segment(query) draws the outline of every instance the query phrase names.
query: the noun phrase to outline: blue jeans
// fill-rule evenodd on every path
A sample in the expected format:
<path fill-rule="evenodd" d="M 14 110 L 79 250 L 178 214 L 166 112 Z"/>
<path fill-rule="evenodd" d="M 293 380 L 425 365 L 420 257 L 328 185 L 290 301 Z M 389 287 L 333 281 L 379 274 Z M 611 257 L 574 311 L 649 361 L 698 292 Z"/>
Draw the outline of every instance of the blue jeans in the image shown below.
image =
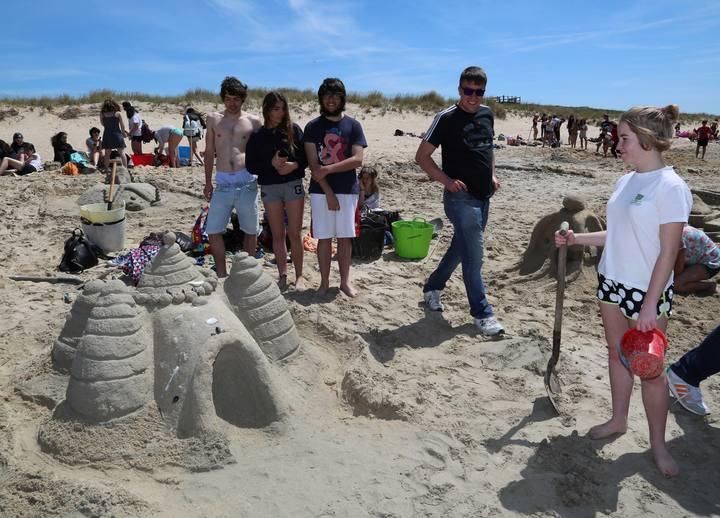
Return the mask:
<path fill-rule="evenodd" d="M 698 387 L 701 382 L 720 371 L 720 325 L 714 331 L 707 336 L 699 346 L 686 353 L 683 357 L 672 365 L 671 368 L 679 377 L 692 386 Z"/>
<path fill-rule="evenodd" d="M 464 191 L 453 193 L 445 190 L 443 196 L 443 202 L 446 215 L 454 227 L 454 233 L 450 246 L 434 272 L 430 276 L 423 289 L 424 292 L 444 289 L 450 277 L 458 265 L 462 264 L 463 279 L 470 306 L 470 312 L 473 317 L 482 319 L 493 315 L 493 311 L 487 299 L 481 272 L 483 261 L 484 232 L 488 218 L 489 206 L 489 199 L 479 199 Z"/>

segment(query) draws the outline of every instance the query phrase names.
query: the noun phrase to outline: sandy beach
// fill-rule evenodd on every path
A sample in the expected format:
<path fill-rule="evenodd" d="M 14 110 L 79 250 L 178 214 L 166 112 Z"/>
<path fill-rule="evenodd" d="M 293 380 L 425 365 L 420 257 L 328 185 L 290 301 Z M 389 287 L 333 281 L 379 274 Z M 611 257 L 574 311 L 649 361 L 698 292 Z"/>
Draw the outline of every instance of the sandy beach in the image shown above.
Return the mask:
<path fill-rule="evenodd" d="M 495 153 L 501 188 L 492 200 L 485 242 L 484 276 L 491 303 L 508 332 L 500 341 L 481 337 L 473 326 L 459 268 L 445 292 L 445 312 L 429 313 L 422 305 L 422 285 L 447 248 L 453 231 L 443 212 L 440 184 L 430 182 L 413 161 L 420 138 L 394 135 L 396 129 L 420 135 L 430 125 L 432 113 L 367 110 L 349 104 L 347 113 L 362 122 L 368 142 L 364 163 L 377 167 L 383 208 L 400 211 L 402 218 L 443 218 L 445 224 L 423 260 L 399 259 L 389 247 L 377 261 L 353 261 L 352 274 L 360 295 L 350 299 L 337 290 L 337 263 L 333 263 L 331 294 L 322 298 L 315 293 L 320 278 L 315 255 L 305 253 L 309 291 L 284 293 L 302 341 L 301 349 L 272 368 L 290 411 L 284 426 L 261 428 L 228 427 L 226 462 L 199 464 L 186 456 L 193 449 L 176 438 L 178 455 L 168 455 L 155 435 L 113 455 L 89 455 L 85 462 L 71 461 L 40 447 L 37 433 L 52 417 L 56 402 L 33 396 L 23 385 L 51 369 L 50 350 L 62 327 L 79 288 L 73 285 L 13 281 L 9 275 L 56 275 L 64 241 L 79 223 L 78 197 L 105 177 L 99 174 L 68 177 L 55 170 L 20 177 L 0 177 L 3 257 L 0 279 L 0 307 L 4 316 L 0 351 L 0 516 L 26 516 L 471 517 L 490 516 L 719 516 L 720 377 L 707 380 L 701 387 L 713 414 L 700 418 L 673 404 L 668 418 L 667 445 L 680 466 L 681 476 L 668 480 L 660 475 L 653 462 L 638 382 L 631 405 L 628 432 L 614 440 L 592 441 L 587 429 L 610 416 L 605 341 L 595 296 L 595 265 L 587 264 L 566 288 L 561 355 L 557 370 L 562 387 L 558 417 L 544 392 L 543 375 L 550 354 L 555 302 L 555 281 L 548 275 L 521 275 L 517 269 L 537 221 L 561 208 L 564 196 L 583 197 L 587 208 L 600 217 L 616 180 L 626 169 L 622 161 L 582 150 L 503 146 Z M 136 246 L 150 231 L 191 231 L 202 202 L 204 172 L 199 166 L 176 169 L 142 167 L 133 169 L 135 180 L 157 186 L 162 202 L 143 211 L 127 215 L 127 247 Z M 75 149 L 83 149 L 89 127 L 99 126 L 98 106 L 81 106 L 72 118 L 60 118 L 65 109 L 21 108 L 0 120 L 0 137 L 9 142 L 15 130 L 34 143 L 44 161 L 53 157 L 49 137 L 62 129 Z M 707 297 L 677 295 L 668 332 L 670 363 L 695 346 L 720 323 L 718 293 Z M 677 138 L 666 157 L 692 189 L 718 190 L 720 144 L 710 143 L 705 162 L 694 158 L 695 143 Z M 166 123 L 180 125 L 182 107 L 137 104 L 144 119 L 154 128 Z M 531 119 L 512 115 L 496 122 L 496 134 L 528 136 Z M 77 451 L 95 451 L 107 440 L 85 429 L 76 431 Z M 85 280 L 122 275 L 119 269 L 102 264 L 79 275 Z M 314 106 L 290 107 L 301 127 L 317 114 Z M 268 253 L 263 268 L 274 280 L 278 274 Z M 200 112 L 215 110 L 215 105 L 200 105 Z"/>

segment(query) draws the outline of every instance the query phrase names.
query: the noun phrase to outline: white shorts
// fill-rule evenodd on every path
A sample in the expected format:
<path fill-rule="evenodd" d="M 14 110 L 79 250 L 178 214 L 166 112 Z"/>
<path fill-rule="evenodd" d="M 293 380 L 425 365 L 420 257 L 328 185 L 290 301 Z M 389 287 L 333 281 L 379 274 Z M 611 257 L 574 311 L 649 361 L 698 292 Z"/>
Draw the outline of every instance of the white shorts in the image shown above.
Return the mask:
<path fill-rule="evenodd" d="M 356 225 L 358 198 L 358 194 L 336 194 L 340 206 L 340 210 L 334 211 L 330 211 L 327 204 L 326 195 L 322 194 L 310 193 L 311 210 L 312 236 L 317 239 L 344 238 L 352 238 L 356 237 Z"/>

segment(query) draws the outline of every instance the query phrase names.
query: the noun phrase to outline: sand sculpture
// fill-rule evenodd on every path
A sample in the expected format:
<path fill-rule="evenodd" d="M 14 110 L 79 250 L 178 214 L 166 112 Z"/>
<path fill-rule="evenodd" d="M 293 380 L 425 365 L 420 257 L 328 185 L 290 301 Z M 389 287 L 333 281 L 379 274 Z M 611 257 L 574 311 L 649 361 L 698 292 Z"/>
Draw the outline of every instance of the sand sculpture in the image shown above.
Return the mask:
<path fill-rule="evenodd" d="M 532 232 L 528 246 L 520 262 L 512 269 L 518 269 L 521 275 L 537 278 L 549 275 L 554 277 L 557 273 L 557 255 L 554 243 L 554 234 L 563 221 L 568 221 L 571 230 L 577 233 L 601 231 L 605 228 L 601 219 L 593 213 L 586 209 L 584 200 L 575 196 L 566 196 L 563 200 L 563 208 L 556 212 L 542 217 L 535 226 Z M 600 247 L 569 247 L 567 255 L 567 273 L 569 280 L 574 279 L 581 271 L 585 254 L 588 251 L 598 257 L 602 251 Z"/>
<path fill-rule="evenodd" d="M 83 422 L 102 423 L 119 418 L 127 419 L 143 409 L 157 408 L 167 428 L 180 437 L 191 437 L 207 432 L 219 432 L 228 424 L 240 427 L 263 427 L 285 418 L 286 407 L 274 376 L 273 364 L 296 351 L 300 342 L 294 323 L 279 289 L 256 260 L 243 253 L 234 256 L 230 274 L 221 292 L 213 271 L 196 267 L 191 259 L 180 252 L 173 233 L 167 233 L 160 251 L 143 274 L 136 289 L 119 280 L 89 282 L 72 307 L 66 323 L 53 347 L 52 356 L 54 369 L 70 374 L 63 411 Z"/>
<path fill-rule="evenodd" d="M 159 202 L 160 200 L 160 194 L 157 188 L 151 184 L 143 183 L 136 183 L 132 181 L 132 177 L 128 170 L 119 165 L 116 169 L 115 186 L 113 190 L 113 203 L 115 204 L 124 201 L 126 210 L 133 212 L 141 211 Z M 78 198 L 78 205 L 84 205 L 96 203 L 101 203 L 107 201 L 107 194 L 110 181 L 110 176 L 108 172 L 105 180 L 105 184 L 96 185 L 90 188 Z"/>

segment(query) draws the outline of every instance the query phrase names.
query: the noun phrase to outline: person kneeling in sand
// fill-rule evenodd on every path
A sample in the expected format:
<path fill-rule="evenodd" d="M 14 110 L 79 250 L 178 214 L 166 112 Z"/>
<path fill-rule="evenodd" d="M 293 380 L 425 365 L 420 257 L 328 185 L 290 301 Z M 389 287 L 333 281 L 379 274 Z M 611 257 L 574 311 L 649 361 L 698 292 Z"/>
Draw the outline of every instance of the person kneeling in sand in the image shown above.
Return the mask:
<path fill-rule="evenodd" d="M 206 231 L 208 235 L 218 277 L 225 277 L 227 274 L 223 236 L 234 207 L 238 217 L 239 226 L 244 234 L 243 248 L 249 255 L 254 256 L 256 252 L 259 222 L 258 217 L 258 190 L 257 177 L 246 169 L 245 160 L 246 146 L 250 135 L 263 125 L 257 116 L 242 113 L 242 106 L 247 97 L 247 86 L 235 77 L 226 77 L 221 84 L 220 96 L 225 106 L 223 113 L 214 112 L 207 117 L 206 151 L 204 159 L 205 179 L 204 196 L 210 203 L 207 220 Z M 217 163 L 214 189 L 212 181 L 213 167 Z"/>
<path fill-rule="evenodd" d="M 682 236 L 682 247 L 678 253 L 674 270 L 674 290 L 679 293 L 696 293 L 706 295 L 714 293 L 716 289 L 716 282 L 709 280 L 720 271 L 720 247 L 704 232 L 689 225 L 684 226 Z"/>
<path fill-rule="evenodd" d="M 642 331 L 658 329 L 665 333 L 672 308 L 672 270 L 680 244 L 683 226 L 687 223 L 692 204 L 690 189 L 671 166 L 665 164 L 662 153 L 670 147 L 673 135 L 673 125 L 678 116 L 678 108 L 674 105 L 660 109 L 649 107 L 635 107 L 620 116 L 618 148 L 623 162 L 636 169 L 619 179 L 607 204 L 607 231 L 576 234 L 571 230 L 564 236 L 557 232 L 555 236 L 556 246 L 569 245 L 604 246 L 598 269 L 599 284 L 597 294 L 609 355 L 608 368 L 611 388 L 612 416 L 610 420 L 590 429 L 590 438 L 601 439 L 626 432 L 630 398 L 633 390 L 634 376 L 620 350 L 619 345 L 625 332 L 632 328 Z M 650 443 L 657 467 L 667 477 L 679 474 L 679 467 L 666 448 L 665 431 L 669 402 L 665 374 L 641 381 L 642 397 L 649 427 Z"/>

